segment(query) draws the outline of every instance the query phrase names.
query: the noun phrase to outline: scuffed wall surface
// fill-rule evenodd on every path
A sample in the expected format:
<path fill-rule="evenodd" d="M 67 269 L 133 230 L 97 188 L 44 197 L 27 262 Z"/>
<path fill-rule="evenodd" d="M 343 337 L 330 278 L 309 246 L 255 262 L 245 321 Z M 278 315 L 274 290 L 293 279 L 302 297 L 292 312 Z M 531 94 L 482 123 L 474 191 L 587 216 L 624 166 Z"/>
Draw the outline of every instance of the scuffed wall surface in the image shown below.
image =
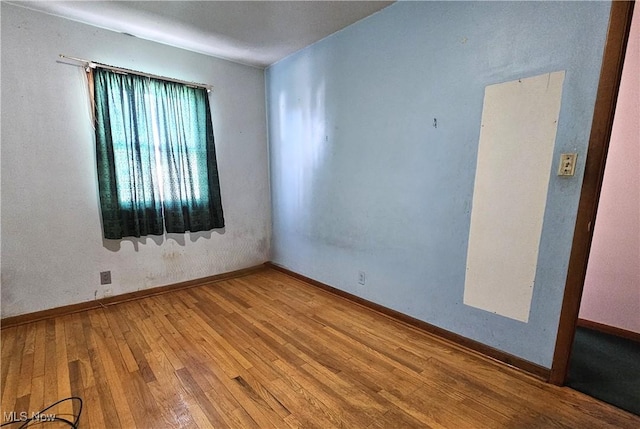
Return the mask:
<path fill-rule="evenodd" d="M 608 2 L 399 2 L 271 66 L 267 71 L 267 90 L 273 214 L 273 261 L 294 271 L 382 305 L 549 368 L 552 359 L 591 124 L 610 6 Z M 566 72 L 542 231 L 529 319 L 527 324 L 462 304 L 471 210 L 484 89 L 488 85 L 562 70 Z M 556 177 L 558 156 L 564 152 L 579 152 L 576 176 L 570 179 Z M 366 272 L 366 285 L 358 284 L 359 271 Z"/>
<path fill-rule="evenodd" d="M 228 272 L 268 261 L 270 242 L 270 209 L 263 70 L 257 69 L 96 28 L 2 3 L 2 297 L 2 318 L 99 298 L 105 290 L 99 283 L 99 271 L 112 270 L 112 295 Z M 101 230 L 95 166 L 94 141 L 82 69 L 59 61 L 59 53 L 181 79 L 212 84 L 215 88 L 210 96 L 226 226 L 223 231 L 103 242 Z"/>

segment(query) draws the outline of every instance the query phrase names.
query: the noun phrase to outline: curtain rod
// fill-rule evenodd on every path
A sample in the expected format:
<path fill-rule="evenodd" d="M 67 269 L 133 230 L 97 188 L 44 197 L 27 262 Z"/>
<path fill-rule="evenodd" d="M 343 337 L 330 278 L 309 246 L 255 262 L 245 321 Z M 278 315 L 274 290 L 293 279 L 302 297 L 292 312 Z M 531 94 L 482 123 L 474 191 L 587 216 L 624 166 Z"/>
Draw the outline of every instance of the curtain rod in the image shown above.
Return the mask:
<path fill-rule="evenodd" d="M 59 54 L 59 57 L 83 63 L 86 68 L 94 68 L 98 67 L 126 74 L 131 74 L 169 81 L 182 84 L 193 87 L 206 89 L 209 93 L 213 89 L 212 85 L 186 81 L 181 80 L 157 75 L 138 71 L 124 68 L 117 67 L 93 61 Z"/>

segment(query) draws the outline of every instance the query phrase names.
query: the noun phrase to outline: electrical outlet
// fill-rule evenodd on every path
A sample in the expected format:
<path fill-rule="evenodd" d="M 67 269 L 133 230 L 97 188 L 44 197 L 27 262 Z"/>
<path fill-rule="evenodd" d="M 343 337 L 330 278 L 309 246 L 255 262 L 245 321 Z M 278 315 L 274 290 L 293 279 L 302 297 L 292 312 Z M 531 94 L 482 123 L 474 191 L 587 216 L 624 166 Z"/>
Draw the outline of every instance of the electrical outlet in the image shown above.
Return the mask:
<path fill-rule="evenodd" d="M 573 176 L 575 172 L 576 163 L 577 157 L 577 153 L 563 153 L 560 157 L 560 163 L 558 173 L 559 176 Z"/>
<path fill-rule="evenodd" d="M 100 272 L 100 284 L 103 285 L 111 284 L 111 272 L 109 271 L 103 271 L 105 272 Z"/>
<path fill-rule="evenodd" d="M 359 271 L 358 278 L 358 283 L 361 285 L 365 285 L 366 281 L 366 273 L 362 271 Z"/>
<path fill-rule="evenodd" d="M 104 289 L 103 297 L 106 298 L 111 297 L 113 295 L 112 290 L 111 288 L 108 288 Z"/>

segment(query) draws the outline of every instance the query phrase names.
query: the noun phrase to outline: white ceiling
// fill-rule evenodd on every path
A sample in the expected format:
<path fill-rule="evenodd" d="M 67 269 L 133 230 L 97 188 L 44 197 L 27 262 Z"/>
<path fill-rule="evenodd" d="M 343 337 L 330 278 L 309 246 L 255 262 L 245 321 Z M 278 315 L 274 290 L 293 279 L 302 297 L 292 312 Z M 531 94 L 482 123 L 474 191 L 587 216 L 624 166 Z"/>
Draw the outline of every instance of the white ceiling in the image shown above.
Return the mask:
<path fill-rule="evenodd" d="M 389 1 L 19 1 L 9 3 L 111 30 L 185 49 L 259 67 L 265 67 L 393 3 Z"/>

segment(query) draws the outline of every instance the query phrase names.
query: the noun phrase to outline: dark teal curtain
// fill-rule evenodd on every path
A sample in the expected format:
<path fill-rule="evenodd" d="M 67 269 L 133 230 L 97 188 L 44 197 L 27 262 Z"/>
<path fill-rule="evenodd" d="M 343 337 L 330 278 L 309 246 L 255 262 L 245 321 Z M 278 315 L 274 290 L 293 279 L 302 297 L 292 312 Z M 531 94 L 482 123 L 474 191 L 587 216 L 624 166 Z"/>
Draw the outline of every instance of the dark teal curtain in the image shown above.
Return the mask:
<path fill-rule="evenodd" d="M 125 75 L 99 68 L 94 71 L 94 92 L 96 119 L 96 140 L 99 189 L 104 233 L 105 238 L 114 239 L 130 236 L 160 235 L 165 232 L 176 233 L 205 231 L 224 226 L 210 109 L 206 90 L 171 82 L 134 75 Z"/>

